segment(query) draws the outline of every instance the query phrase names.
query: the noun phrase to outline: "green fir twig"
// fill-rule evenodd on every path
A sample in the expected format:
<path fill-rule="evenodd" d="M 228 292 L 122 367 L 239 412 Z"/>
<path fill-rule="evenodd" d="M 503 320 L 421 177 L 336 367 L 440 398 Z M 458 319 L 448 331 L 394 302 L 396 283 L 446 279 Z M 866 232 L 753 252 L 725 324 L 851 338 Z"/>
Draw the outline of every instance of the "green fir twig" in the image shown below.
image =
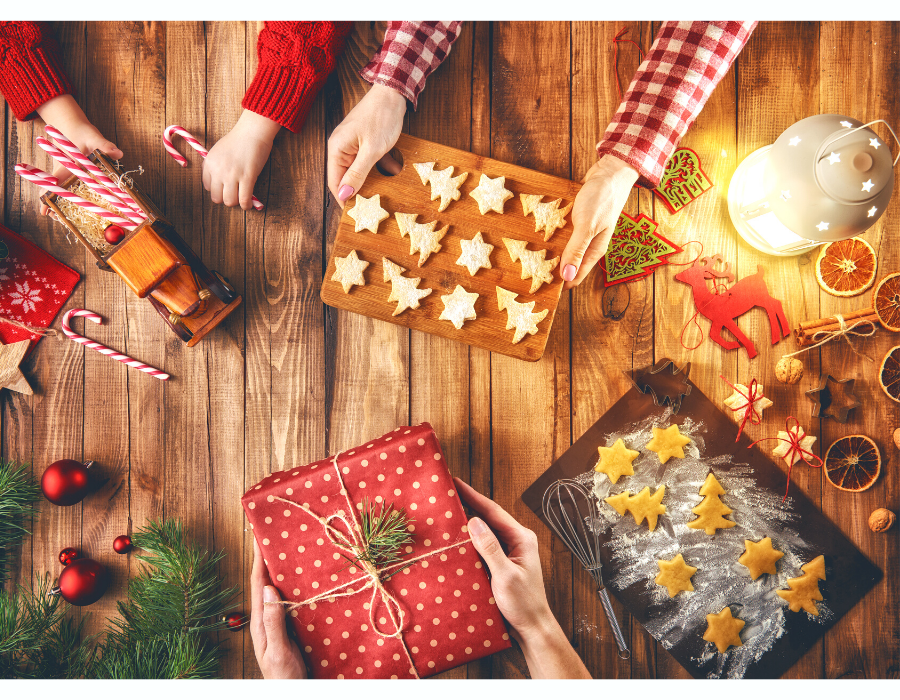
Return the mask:
<path fill-rule="evenodd" d="M 40 497 L 40 490 L 27 471 L 27 465 L 18 465 L 11 461 L 0 463 L 0 589 L 4 586 L 10 575 L 9 569 L 12 557 L 12 550 L 17 547 L 28 533 L 27 522 L 35 512 L 34 505 Z"/>
<path fill-rule="evenodd" d="M 396 510 L 392 503 L 386 506 L 382 501 L 379 510 L 364 497 L 360 517 L 360 524 L 363 546 L 355 558 L 345 555 L 349 566 L 366 562 L 377 570 L 402 561 L 401 548 L 414 541 L 407 527 L 414 521 L 407 517 L 405 509 Z M 389 578 L 394 574 L 389 572 L 383 578 Z"/>

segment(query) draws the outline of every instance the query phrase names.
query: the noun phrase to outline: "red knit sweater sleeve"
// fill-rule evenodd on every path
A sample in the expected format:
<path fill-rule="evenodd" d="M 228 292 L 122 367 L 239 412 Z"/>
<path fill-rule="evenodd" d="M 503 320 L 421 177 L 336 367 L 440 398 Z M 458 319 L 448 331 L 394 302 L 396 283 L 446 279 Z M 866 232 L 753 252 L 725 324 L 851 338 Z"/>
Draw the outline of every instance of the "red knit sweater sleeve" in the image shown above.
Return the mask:
<path fill-rule="evenodd" d="M 32 22 L 0 22 L 0 90 L 17 119 L 26 120 L 34 118 L 38 107 L 54 97 L 74 92 L 63 68 L 57 43 L 46 23 Z"/>
<path fill-rule="evenodd" d="M 267 22 L 259 35 L 257 46 L 258 68 L 241 104 L 244 108 L 268 118 L 293 132 L 300 131 L 316 95 L 336 65 L 353 22 L 283 22 Z"/>

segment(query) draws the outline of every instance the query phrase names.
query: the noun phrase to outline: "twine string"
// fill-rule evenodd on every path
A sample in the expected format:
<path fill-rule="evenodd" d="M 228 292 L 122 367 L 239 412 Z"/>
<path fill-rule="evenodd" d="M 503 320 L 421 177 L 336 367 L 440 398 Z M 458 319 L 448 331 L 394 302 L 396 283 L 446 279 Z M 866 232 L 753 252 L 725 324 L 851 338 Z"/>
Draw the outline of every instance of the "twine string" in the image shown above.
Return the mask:
<path fill-rule="evenodd" d="M 0 316 L 0 322 L 3 322 L 42 337 L 52 337 L 59 338 L 59 334 L 55 329 L 47 328 L 38 328 L 25 323 L 20 322 Z"/>
<path fill-rule="evenodd" d="M 822 346 L 831 341 L 838 338 L 843 338 L 855 354 L 865 358 L 870 362 L 875 362 L 872 357 L 857 350 L 852 341 L 850 336 L 867 337 L 873 336 L 877 329 L 876 325 L 871 321 L 863 319 L 859 320 L 848 326 L 842 314 L 836 314 L 832 317 L 838 321 L 839 329 L 832 331 L 815 331 L 810 338 L 816 343 L 791 353 L 787 354 L 782 357 L 792 357 Z M 856 330 L 857 326 L 867 324 L 872 328 L 867 332 Z"/>
<path fill-rule="evenodd" d="M 719 377 L 724 380 L 732 389 L 745 399 L 746 403 L 743 405 L 731 408 L 732 412 L 744 411 L 739 427 L 738 433 L 735 442 L 738 442 L 745 426 L 748 422 L 752 425 L 760 425 L 762 418 L 761 413 L 756 409 L 755 404 L 759 399 L 763 398 L 763 394 L 758 388 L 757 378 L 753 378 L 748 389 L 748 393 L 745 393 L 739 388 L 722 375 Z"/>
<path fill-rule="evenodd" d="M 788 468 L 786 488 L 782 503 L 786 500 L 788 494 L 793 466 L 795 461 L 794 457 L 796 456 L 811 468 L 820 468 L 824 466 L 823 460 L 817 455 L 803 448 L 800 444 L 801 439 L 800 435 L 802 431 L 798 419 L 789 415 L 785 422 L 787 438 L 783 438 L 779 436 L 762 438 L 751 443 L 748 447 L 752 447 L 761 442 L 769 440 L 778 440 L 782 442 L 787 442 L 790 446 L 783 458 L 788 463 Z M 810 458 L 818 462 L 817 464 L 811 463 Z M 791 420 L 795 424 L 791 428 Z"/>

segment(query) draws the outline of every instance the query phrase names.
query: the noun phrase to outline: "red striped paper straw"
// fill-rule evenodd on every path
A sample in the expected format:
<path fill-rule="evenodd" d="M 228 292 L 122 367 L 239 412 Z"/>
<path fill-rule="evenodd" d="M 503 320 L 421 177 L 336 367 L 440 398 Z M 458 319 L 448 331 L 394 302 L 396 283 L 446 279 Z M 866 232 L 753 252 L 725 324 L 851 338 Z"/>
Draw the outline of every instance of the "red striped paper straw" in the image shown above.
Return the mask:
<path fill-rule="evenodd" d="M 87 171 L 97 183 L 101 185 L 117 196 L 121 200 L 133 211 L 143 218 L 147 218 L 145 213 L 133 198 L 115 182 L 98 166 L 85 155 L 56 128 L 49 124 L 44 127 L 46 133 L 51 136 L 58 146 Z"/>
<path fill-rule="evenodd" d="M 205 159 L 208 155 L 208 152 L 197 139 L 181 126 L 177 125 L 171 125 L 164 130 L 163 141 L 165 150 L 183 167 L 187 167 L 187 161 L 174 146 L 171 139 L 172 134 L 179 135 L 195 150 Z M 264 204 L 257 198 L 253 195 L 252 200 L 252 205 L 258 212 L 264 208 Z"/>
<path fill-rule="evenodd" d="M 164 381 L 169 379 L 170 375 L 150 366 L 140 362 L 126 355 L 117 352 L 100 343 L 91 340 L 74 332 L 69 325 L 72 317 L 82 316 L 91 321 L 98 324 L 102 324 L 102 318 L 93 312 L 83 309 L 72 309 L 65 313 L 61 324 L 63 332 L 67 337 L 75 342 L 97 351 L 149 375 Z"/>
<path fill-rule="evenodd" d="M 24 163 L 15 165 L 15 172 L 24 179 L 55 194 L 59 197 L 66 199 L 95 215 L 108 220 L 112 223 L 117 224 L 130 231 L 135 229 L 136 225 L 131 221 L 122 217 L 91 201 L 83 198 L 74 193 L 59 186 L 56 178 L 37 168 Z"/>

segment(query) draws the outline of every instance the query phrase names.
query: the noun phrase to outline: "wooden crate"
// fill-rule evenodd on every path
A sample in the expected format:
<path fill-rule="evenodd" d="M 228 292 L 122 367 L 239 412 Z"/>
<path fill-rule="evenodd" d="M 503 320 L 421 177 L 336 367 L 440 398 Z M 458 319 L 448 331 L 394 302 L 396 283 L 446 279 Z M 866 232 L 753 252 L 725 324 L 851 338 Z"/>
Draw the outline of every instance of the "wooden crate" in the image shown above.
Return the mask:
<path fill-rule="evenodd" d="M 373 169 L 359 194 L 367 198 L 379 194 L 382 207 L 392 215 L 380 224 L 377 235 L 366 230 L 356 234 L 354 221 L 347 213 L 356 200 L 351 196 L 343 213 L 323 283 L 321 297 L 326 304 L 529 361 L 539 360 L 544 352 L 563 286 L 560 264 L 552 270 L 553 282 L 543 284 L 533 295 L 529 293 L 532 279 L 521 280 L 521 264 L 512 260 L 501 239 L 510 238 L 527 241 L 529 250 L 547 249 L 546 259 L 560 257 L 572 232 L 571 211 L 566 217 L 566 226 L 556 230 L 548 242 L 543 240 L 544 231 L 535 232 L 535 218 L 524 214 L 519 194 L 542 194 L 544 203 L 562 197 L 561 207 L 573 202 L 581 184 L 402 134 L 397 144 L 404 166 L 397 176 L 386 176 Z M 410 254 L 410 238 L 401 236 L 394 214 L 398 212 L 419 214 L 418 223 L 437 221 L 437 228 L 451 226 L 441 242 L 441 251 L 432 254 L 422 267 L 418 267 L 419 253 Z M 548 310 L 535 335 L 526 335 L 518 344 L 512 344 L 513 330 L 506 330 L 507 312 L 498 309 L 496 286 L 518 293 L 517 302 L 535 301 L 534 313 Z M 397 304 L 388 300 L 392 284 L 383 280 L 382 256 L 406 268 L 405 277 L 422 277 L 419 289 L 432 288 L 432 293 L 421 301 L 420 307 L 392 316 Z M 412 164 L 433 161 L 439 170 L 454 166 L 453 176 L 468 172 L 469 176 L 460 188 L 461 198 L 438 213 L 439 200 L 430 201 L 431 185 L 423 185 Z M 482 215 L 470 192 L 477 187 L 482 172 L 492 178 L 506 176 L 505 187 L 515 195 L 506 202 L 503 215 L 493 212 Z M 439 317 L 444 308 L 440 296 L 452 293 L 457 284 L 480 295 L 475 304 L 477 319 L 465 322 L 460 330 Z M 479 269 L 474 277 L 456 261 L 462 253 L 460 239 L 471 239 L 478 231 L 494 248 L 490 255 L 492 269 Z M 360 258 L 370 263 L 364 272 L 366 286 L 353 286 L 346 294 L 339 282 L 330 280 L 335 270 L 334 256 L 345 257 L 354 249 Z"/>

